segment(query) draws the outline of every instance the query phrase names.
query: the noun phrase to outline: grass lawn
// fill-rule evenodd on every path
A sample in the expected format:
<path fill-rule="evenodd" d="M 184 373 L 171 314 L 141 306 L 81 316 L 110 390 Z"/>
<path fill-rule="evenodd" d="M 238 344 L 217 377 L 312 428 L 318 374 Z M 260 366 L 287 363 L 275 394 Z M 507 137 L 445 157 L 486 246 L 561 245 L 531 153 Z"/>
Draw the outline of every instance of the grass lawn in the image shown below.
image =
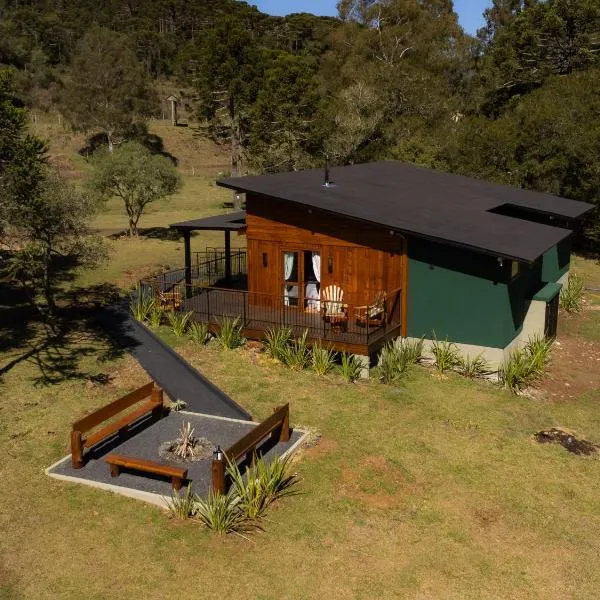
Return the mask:
<path fill-rule="evenodd" d="M 285 401 L 291 404 L 292 424 L 311 427 L 323 436 L 317 446 L 303 451 L 296 464 L 304 494 L 286 499 L 269 514 L 264 530 L 249 542 L 234 536 L 219 538 L 192 523 L 170 520 L 161 509 L 94 489 L 49 479 L 42 470 L 66 454 L 70 423 L 79 416 L 147 382 L 147 376 L 131 358 L 121 355 L 96 333 L 76 324 L 55 343 L 45 344 L 41 329 L 31 324 L 26 335 L 0 328 L 0 388 L 4 400 L 0 405 L 0 479 L 4 496 L 0 505 L 0 598 L 102 599 L 137 598 L 318 599 L 326 598 L 499 599 L 596 598 L 600 587 L 599 554 L 600 507 L 597 459 L 575 457 L 560 447 L 534 443 L 532 433 L 554 425 L 572 429 L 591 441 L 600 442 L 600 388 L 594 386 L 575 399 L 539 394 L 533 398 L 515 397 L 488 383 L 470 382 L 454 375 L 441 379 L 425 368 L 415 368 L 401 387 L 385 386 L 373 380 L 349 386 L 337 376 L 320 378 L 308 372 L 293 372 L 249 350 L 223 351 L 212 345 L 200 349 L 189 342 L 177 342 L 178 351 L 260 420 Z M 111 261 L 94 273 L 82 273 L 74 285 L 84 287 L 108 282 L 126 289 L 145 272 L 181 262 L 184 244 L 161 231 L 135 239 L 113 238 Z M 225 193 L 211 185 L 208 174 L 187 174 L 185 188 L 177 198 L 155 205 L 141 223 L 141 228 L 163 228 L 170 222 L 214 212 Z M 600 322 L 591 309 L 577 319 L 563 320 L 562 331 L 576 340 L 582 326 L 600 341 Z M 104 233 L 118 233 L 125 224 L 118 206 L 110 204 L 94 225 Z M 600 267 L 578 258 L 575 266 L 600 282 Z M 195 248 L 222 242 L 203 234 L 194 240 Z M 194 141 L 177 137 L 166 149 L 185 148 Z M 163 136 L 189 136 L 191 132 L 164 130 Z M 195 166 L 188 153 L 183 169 Z M 43 385 L 42 374 L 55 383 Z"/>
<path fill-rule="evenodd" d="M 441 380 L 424 368 L 416 368 L 401 388 L 386 387 L 374 381 L 349 386 L 336 376 L 321 379 L 307 372 L 295 373 L 247 350 L 222 351 L 211 345 L 200 349 L 184 341 L 178 350 L 259 419 L 266 417 L 274 406 L 290 400 L 293 423 L 317 429 L 323 436 L 318 446 L 305 451 L 297 464 L 304 494 L 283 501 L 251 544 L 237 537 L 217 538 L 193 524 L 170 521 L 161 510 L 90 488 L 54 481 L 41 470 L 65 454 L 70 420 L 145 382 L 146 377 L 130 358 L 110 359 L 107 344 L 76 335 L 65 346 L 80 351 L 79 369 L 88 376 L 45 387 L 31 385 L 40 363 L 23 361 L 5 374 L 0 436 L 5 497 L 0 509 L 1 590 L 8 598 L 162 598 L 175 592 L 182 598 L 225 596 L 229 598 L 589 598 L 596 597 L 600 579 L 596 565 L 599 548 L 600 504 L 597 494 L 598 460 L 574 457 L 559 447 L 537 445 L 530 437 L 536 430 L 556 425 L 573 428 L 591 440 L 600 440 L 599 390 L 571 403 L 514 397 L 486 383 L 471 383 L 453 375 Z M 89 376 L 111 374 L 111 384 L 90 384 Z"/>

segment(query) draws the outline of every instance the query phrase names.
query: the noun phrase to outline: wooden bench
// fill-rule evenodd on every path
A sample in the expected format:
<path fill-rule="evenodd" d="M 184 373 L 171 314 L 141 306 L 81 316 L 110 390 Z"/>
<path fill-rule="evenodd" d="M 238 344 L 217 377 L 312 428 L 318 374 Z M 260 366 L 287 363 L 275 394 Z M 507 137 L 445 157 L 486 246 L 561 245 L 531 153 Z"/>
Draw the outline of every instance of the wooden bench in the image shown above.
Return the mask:
<path fill-rule="evenodd" d="M 213 459 L 212 464 L 212 488 L 215 493 L 225 493 L 227 485 L 225 479 L 227 462 L 237 463 L 240 458 L 245 457 L 246 462 L 250 464 L 254 461 L 256 449 L 270 434 L 275 442 L 288 442 L 291 434 L 289 423 L 289 403 L 275 409 L 272 415 L 259 424 L 222 453 L 222 457 Z"/>
<path fill-rule="evenodd" d="M 188 470 L 183 468 L 167 465 L 144 459 L 116 454 L 109 454 L 104 461 L 110 465 L 110 472 L 112 477 L 117 477 L 120 473 L 120 469 L 123 468 L 161 476 L 171 479 L 172 486 L 174 490 L 179 490 L 187 476 Z"/>
<path fill-rule="evenodd" d="M 151 414 L 154 417 L 159 418 L 164 414 L 163 391 L 152 382 L 84 417 L 73 423 L 71 435 L 71 443 L 72 465 L 75 470 L 84 467 L 84 449 L 89 448 L 109 438 L 116 433 L 121 434 L 131 425 L 143 417 Z M 140 402 L 144 402 L 140 406 L 115 421 L 110 423 L 86 437 L 84 434 L 111 418 Z"/>

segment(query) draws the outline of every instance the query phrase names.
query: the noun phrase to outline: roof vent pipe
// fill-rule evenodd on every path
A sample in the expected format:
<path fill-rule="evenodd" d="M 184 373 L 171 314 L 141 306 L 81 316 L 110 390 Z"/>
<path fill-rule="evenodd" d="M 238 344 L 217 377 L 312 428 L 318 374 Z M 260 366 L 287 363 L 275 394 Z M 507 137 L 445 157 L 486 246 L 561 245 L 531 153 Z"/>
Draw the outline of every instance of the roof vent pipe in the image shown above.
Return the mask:
<path fill-rule="evenodd" d="M 323 187 L 329 188 L 335 186 L 334 182 L 330 180 L 329 169 L 329 165 L 328 158 L 326 155 L 325 161 L 325 165 L 324 180 Z"/>

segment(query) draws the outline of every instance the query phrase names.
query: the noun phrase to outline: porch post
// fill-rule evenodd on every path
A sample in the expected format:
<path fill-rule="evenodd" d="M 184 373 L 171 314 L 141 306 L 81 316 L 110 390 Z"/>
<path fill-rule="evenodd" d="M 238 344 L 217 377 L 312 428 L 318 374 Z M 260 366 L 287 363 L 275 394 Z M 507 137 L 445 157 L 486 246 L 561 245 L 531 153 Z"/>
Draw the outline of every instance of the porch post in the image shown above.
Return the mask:
<path fill-rule="evenodd" d="M 191 265 L 191 234 L 189 230 L 183 230 L 184 244 L 184 249 L 185 271 L 185 285 L 186 283 L 185 297 L 188 298 L 191 296 L 191 284 L 192 280 Z"/>
<path fill-rule="evenodd" d="M 224 231 L 225 237 L 225 278 L 227 285 L 231 284 L 231 238 L 229 229 Z"/>

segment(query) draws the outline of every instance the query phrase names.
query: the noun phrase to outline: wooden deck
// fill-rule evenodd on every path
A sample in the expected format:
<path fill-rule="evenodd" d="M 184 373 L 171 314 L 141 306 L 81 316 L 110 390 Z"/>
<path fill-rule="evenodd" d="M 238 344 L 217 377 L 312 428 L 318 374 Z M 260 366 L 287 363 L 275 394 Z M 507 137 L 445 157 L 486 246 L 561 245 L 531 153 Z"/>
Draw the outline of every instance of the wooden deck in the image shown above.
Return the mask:
<path fill-rule="evenodd" d="M 311 343 L 318 341 L 338 351 L 345 351 L 363 355 L 371 355 L 378 351 L 387 341 L 400 335 L 400 323 L 391 323 L 378 327 L 366 327 L 358 325 L 354 314 L 350 313 L 346 331 L 333 330 L 331 324 L 325 322 L 317 309 L 307 311 L 297 307 L 275 306 L 264 306 L 261 300 L 244 291 L 208 288 L 204 288 L 183 300 L 183 311 L 193 311 L 195 320 L 217 326 L 223 318 L 240 318 L 245 336 L 252 339 L 262 339 L 267 329 L 279 327 L 290 327 L 296 336 L 302 335 L 304 330 L 308 330 L 308 338 Z"/>

